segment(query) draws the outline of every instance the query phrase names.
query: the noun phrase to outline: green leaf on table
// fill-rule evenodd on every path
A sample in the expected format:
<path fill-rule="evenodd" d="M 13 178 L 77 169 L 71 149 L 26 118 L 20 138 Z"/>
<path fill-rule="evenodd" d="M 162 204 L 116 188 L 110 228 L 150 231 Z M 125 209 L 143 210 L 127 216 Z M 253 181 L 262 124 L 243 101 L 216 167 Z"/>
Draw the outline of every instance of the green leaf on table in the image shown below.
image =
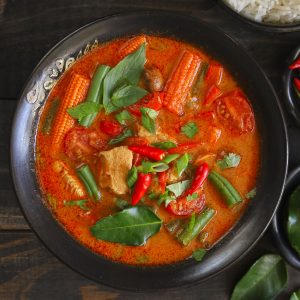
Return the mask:
<path fill-rule="evenodd" d="M 145 129 L 149 132 L 155 134 L 156 132 L 156 128 L 155 121 L 158 115 L 158 112 L 155 110 L 150 108 L 142 107 L 140 110 L 142 114 L 142 124 Z"/>
<path fill-rule="evenodd" d="M 199 199 L 199 195 L 197 193 L 193 193 L 193 194 L 187 196 L 186 199 L 188 201 L 192 201 L 198 199 Z"/>
<path fill-rule="evenodd" d="M 217 163 L 218 167 L 222 170 L 226 169 L 231 168 L 237 167 L 240 163 L 241 159 L 240 155 L 234 153 L 231 153 L 224 155 L 223 159 L 218 160 Z"/>
<path fill-rule="evenodd" d="M 133 134 L 132 130 L 131 130 L 127 128 L 127 129 L 124 130 L 123 133 L 122 133 L 116 137 L 112 139 L 108 142 L 109 145 L 113 145 L 121 142 L 127 138 L 133 136 Z"/>
<path fill-rule="evenodd" d="M 286 284 L 287 280 L 287 272 L 285 264 L 282 258 L 278 255 L 268 254 L 263 256 L 254 263 L 248 271 L 237 284 L 235 287 L 230 300 L 237 300 L 258 299 L 263 300 L 272 299 L 276 297 Z"/>
<path fill-rule="evenodd" d="M 293 292 L 290 298 L 290 300 L 300 300 L 300 290 Z"/>
<path fill-rule="evenodd" d="M 119 107 L 115 106 L 112 102 L 112 97 L 117 88 L 125 82 L 133 86 L 137 86 L 144 68 L 144 65 L 146 61 L 146 46 L 147 45 L 143 44 L 134 52 L 130 54 L 123 59 L 114 67 L 108 72 L 104 80 L 103 85 L 103 103 L 106 113 L 108 114 L 119 109 Z"/>
<path fill-rule="evenodd" d="M 137 180 L 138 176 L 138 171 L 136 167 L 137 166 L 133 166 L 129 171 L 127 177 L 127 184 L 129 188 L 132 188 Z"/>
<path fill-rule="evenodd" d="M 112 95 L 111 100 L 113 105 L 119 108 L 122 107 L 126 107 L 131 105 L 135 103 L 142 98 L 148 93 L 147 91 L 137 86 L 127 85 L 122 85 L 122 86 L 115 90 Z"/>
<path fill-rule="evenodd" d="M 202 261 L 202 260 L 205 255 L 207 251 L 204 249 L 200 248 L 196 250 L 195 250 L 192 255 L 193 258 L 198 262 Z"/>
<path fill-rule="evenodd" d="M 168 150 L 172 148 L 175 148 L 177 146 L 174 142 L 170 141 L 162 141 L 164 142 L 160 142 L 152 143 L 152 146 L 159 148 L 163 150 Z"/>
<path fill-rule="evenodd" d="M 179 177 L 181 176 L 186 169 L 188 165 L 189 161 L 189 155 L 190 154 L 186 153 L 180 157 L 176 162 L 176 170 Z"/>
<path fill-rule="evenodd" d="M 133 246 L 137 246 L 144 245 L 148 239 L 159 231 L 161 227 L 162 222 L 158 216 L 154 212 L 148 208 L 143 206 L 138 206 L 134 207 L 127 208 L 120 212 L 101 219 L 90 229 L 93 236 L 98 239 Z"/>
<path fill-rule="evenodd" d="M 115 117 L 120 124 L 122 125 L 126 125 L 126 121 L 130 121 L 134 120 L 133 116 L 126 110 L 123 110 L 123 111 L 116 115 L 115 116 Z"/>
<path fill-rule="evenodd" d="M 86 202 L 88 202 L 87 198 L 82 200 L 64 200 L 64 206 L 68 206 L 72 207 L 73 206 L 77 206 L 84 210 L 88 210 L 90 209 L 86 206 Z"/>
<path fill-rule="evenodd" d="M 166 190 L 167 189 L 175 194 L 176 197 L 178 197 L 190 186 L 191 182 L 191 180 L 186 180 L 172 184 L 166 186 Z"/>
<path fill-rule="evenodd" d="M 300 255 L 300 186 L 298 186 L 293 192 L 289 198 L 288 207 L 287 232 L 288 240 L 295 251 Z"/>
<path fill-rule="evenodd" d="M 83 118 L 92 114 L 97 113 L 101 110 L 103 106 L 100 104 L 93 102 L 85 102 L 78 105 L 67 109 L 68 114 L 75 119 L 76 119 L 80 122 Z"/>
<path fill-rule="evenodd" d="M 198 128 L 195 122 L 188 122 L 187 124 L 182 127 L 181 128 L 181 133 L 182 133 L 187 136 L 187 137 L 192 138 L 198 133 Z"/>
<path fill-rule="evenodd" d="M 251 190 L 245 195 L 246 199 L 249 199 L 247 200 L 254 198 L 256 195 L 256 188 L 254 188 Z"/>

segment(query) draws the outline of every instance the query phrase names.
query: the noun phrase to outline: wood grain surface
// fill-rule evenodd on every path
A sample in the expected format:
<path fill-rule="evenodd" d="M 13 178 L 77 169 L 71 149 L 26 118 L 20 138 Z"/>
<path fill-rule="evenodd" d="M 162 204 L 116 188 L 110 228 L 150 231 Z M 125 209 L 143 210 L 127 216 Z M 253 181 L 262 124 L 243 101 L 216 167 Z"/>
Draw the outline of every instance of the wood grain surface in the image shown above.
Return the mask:
<path fill-rule="evenodd" d="M 9 143 L 12 120 L 17 104 L 17 99 L 28 77 L 38 62 L 48 50 L 65 36 L 81 26 L 107 15 L 130 10 L 152 9 L 171 10 L 197 17 L 219 27 L 236 40 L 257 60 L 272 82 L 282 103 L 282 75 L 287 57 L 300 40 L 300 33 L 275 34 L 256 30 L 231 16 L 211 0 L 171 0 L 135 1 L 109 0 L 105 1 L 61 0 L 44 1 L 32 0 L 0 0 L 0 299 L 82 299 L 86 300 L 97 299 L 144 299 L 229 299 L 234 285 L 256 259 L 265 253 L 276 253 L 271 234 L 267 232 L 248 254 L 226 270 L 205 282 L 196 284 L 191 287 L 160 291 L 159 293 L 146 293 L 140 294 L 112 289 L 93 282 L 69 268 L 57 259 L 37 238 L 28 225 L 19 207 L 10 175 L 9 164 Z M 288 130 L 290 141 L 290 169 L 300 164 L 300 131 L 285 111 L 288 120 Z M 289 266 L 289 281 L 286 288 L 277 299 L 287 299 L 292 291 L 300 288 L 300 273 Z"/>

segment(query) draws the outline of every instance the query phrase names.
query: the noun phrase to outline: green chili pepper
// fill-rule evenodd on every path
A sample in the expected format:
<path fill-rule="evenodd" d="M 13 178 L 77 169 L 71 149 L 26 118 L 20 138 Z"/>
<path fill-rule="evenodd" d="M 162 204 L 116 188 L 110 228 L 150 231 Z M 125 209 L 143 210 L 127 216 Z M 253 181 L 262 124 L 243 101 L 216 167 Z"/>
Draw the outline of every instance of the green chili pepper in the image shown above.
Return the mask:
<path fill-rule="evenodd" d="M 227 206 L 231 207 L 243 201 L 242 197 L 240 195 L 237 190 L 233 187 L 229 181 L 221 175 L 215 171 L 211 171 L 209 175 L 208 176 L 209 179 L 217 189 L 219 192 L 223 197 L 227 205 Z"/>

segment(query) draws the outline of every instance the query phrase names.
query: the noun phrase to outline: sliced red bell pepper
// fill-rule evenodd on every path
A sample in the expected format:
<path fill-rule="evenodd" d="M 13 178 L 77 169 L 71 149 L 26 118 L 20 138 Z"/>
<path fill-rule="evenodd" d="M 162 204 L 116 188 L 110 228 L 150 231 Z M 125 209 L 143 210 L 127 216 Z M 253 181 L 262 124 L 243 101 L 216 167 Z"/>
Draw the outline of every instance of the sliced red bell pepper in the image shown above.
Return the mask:
<path fill-rule="evenodd" d="M 152 180 L 152 176 L 150 173 L 146 174 L 142 173 L 138 173 L 138 177 L 136 182 L 134 188 L 132 195 L 132 205 L 136 205 L 143 197 L 147 191 L 150 185 Z"/>
<path fill-rule="evenodd" d="M 163 159 L 165 155 L 165 151 L 161 150 L 161 149 L 150 146 L 139 146 L 131 145 L 133 146 L 128 146 L 128 149 L 134 152 L 142 155 L 151 159 L 156 160 L 161 160 Z"/>
<path fill-rule="evenodd" d="M 300 68 L 300 55 L 289 67 L 290 70 L 292 70 Z"/>
<path fill-rule="evenodd" d="M 220 97 L 223 93 L 217 85 L 214 84 L 210 86 L 206 93 L 203 104 L 205 106 L 210 106 L 216 99 Z"/>

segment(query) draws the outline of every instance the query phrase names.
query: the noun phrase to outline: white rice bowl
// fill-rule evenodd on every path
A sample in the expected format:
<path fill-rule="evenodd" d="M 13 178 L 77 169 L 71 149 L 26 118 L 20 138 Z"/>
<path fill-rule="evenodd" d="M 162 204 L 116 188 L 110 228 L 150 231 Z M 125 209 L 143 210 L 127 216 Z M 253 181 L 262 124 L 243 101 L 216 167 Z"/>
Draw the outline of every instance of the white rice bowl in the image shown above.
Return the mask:
<path fill-rule="evenodd" d="M 296 23 L 300 22 L 300 0 L 223 0 L 226 4 L 238 13 L 248 18 L 258 22 L 277 24 L 287 24 Z"/>

